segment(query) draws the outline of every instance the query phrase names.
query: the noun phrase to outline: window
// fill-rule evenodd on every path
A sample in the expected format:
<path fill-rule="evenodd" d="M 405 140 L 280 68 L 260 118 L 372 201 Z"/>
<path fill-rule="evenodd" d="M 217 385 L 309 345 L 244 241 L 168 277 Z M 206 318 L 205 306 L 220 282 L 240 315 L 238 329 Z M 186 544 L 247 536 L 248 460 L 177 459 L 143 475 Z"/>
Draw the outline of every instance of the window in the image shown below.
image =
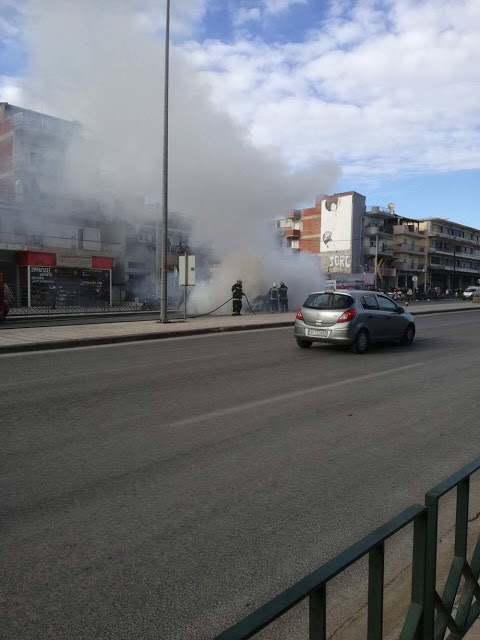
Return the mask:
<path fill-rule="evenodd" d="M 324 310 L 333 309 L 343 310 L 349 308 L 353 302 L 353 300 L 350 295 L 331 293 L 320 293 L 318 294 L 310 294 L 304 304 L 304 307 L 314 309 Z"/>
<path fill-rule="evenodd" d="M 387 311 L 396 311 L 397 309 L 397 305 L 391 300 L 382 296 L 377 296 L 378 301 L 380 309 L 380 310 Z"/>
<path fill-rule="evenodd" d="M 370 295 L 366 295 L 362 297 L 362 305 L 365 310 L 378 310 L 378 306 L 377 301 L 375 295 L 371 294 Z"/>

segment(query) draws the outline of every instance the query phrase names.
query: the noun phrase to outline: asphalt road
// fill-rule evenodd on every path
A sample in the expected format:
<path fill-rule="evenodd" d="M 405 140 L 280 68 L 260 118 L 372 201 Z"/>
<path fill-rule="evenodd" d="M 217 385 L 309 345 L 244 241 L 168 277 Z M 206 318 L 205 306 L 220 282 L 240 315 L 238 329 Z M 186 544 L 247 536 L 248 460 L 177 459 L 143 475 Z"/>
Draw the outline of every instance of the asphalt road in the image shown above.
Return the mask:
<path fill-rule="evenodd" d="M 425 491 L 477 455 L 480 449 L 477 402 L 480 375 L 479 322 L 477 314 L 457 312 L 417 318 L 417 339 L 412 347 L 379 346 L 362 357 L 330 346 L 298 350 L 288 328 L 181 338 L 122 345 L 0 356 L 1 432 L 0 638 L 5 639 L 154 639 L 169 640 L 208 639 L 416 500 L 422 502 Z"/>

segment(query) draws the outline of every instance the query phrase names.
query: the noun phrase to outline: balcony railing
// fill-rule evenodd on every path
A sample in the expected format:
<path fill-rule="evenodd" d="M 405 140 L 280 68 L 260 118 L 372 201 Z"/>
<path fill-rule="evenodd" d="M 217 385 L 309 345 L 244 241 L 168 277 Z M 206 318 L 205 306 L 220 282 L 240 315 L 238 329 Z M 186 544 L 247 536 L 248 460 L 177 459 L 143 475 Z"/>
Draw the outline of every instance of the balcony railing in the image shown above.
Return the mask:
<path fill-rule="evenodd" d="M 422 271 L 424 270 L 424 266 L 423 264 L 419 264 L 415 262 L 409 261 L 398 261 L 400 262 L 395 262 L 395 264 L 396 268 L 400 271 Z"/>
<path fill-rule="evenodd" d="M 404 235 L 402 234 L 421 237 L 426 237 L 426 230 L 421 230 L 417 228 L 406 225 L 397 225 L 393 227 L 394 231 L 394 234 L 399 235 Z"/>
<path fill-rule="evenodd" d="M 62 120 L 39 114 L 21 112 L 13 115 L 13 126 L 16 128 L 23 127 L 34 130 L 63 135 L 70 135 L 73 133 L 80 131 L 81 127 L 79 124 Z"/>
<path fill-rule="evenodd" d="M 15 193 L 9 192 L 0 191 L 0 203 L 4 203 L 13 204 L 15 201 Z"/>
<path fill-rule="evenodd" d="M 380 235 L 392 235 L 394 231 L 390 228 L 379 226 L 370 225 L 365 227 L 365 234 L 368 238 L 369 237 Z"/>
<path fill-rule="evenodd" d="M 395 246 L 395 251 L 400 251 L 408 253 L 424 254 L 425 252 L 425 247 L 413 244 L 402 243 Z"/>
<path fill-rule="evenodd" d="M 50 236 L 42 234 L 14 233 L 8 233 L 0 232 L 0 248 L 14 247 L 21 250 L 26 250 L 29 248 L 43 248 L 52 250 L 81 249 L 89 252 L 96 251 L 115 253 L 119 251 L 121 247 L 121 243 L 108 242 L 104 242 L 100 240 L 83 240 L 83 247 L 78 247 L 78 240 L 72 237 Z M 69 247 L 63 246 L 68 243 Z"/>
<path fill-rule="evenodd" d="M 387 256 L 393 256 L 393 248 L 389 246 L 379 242 L 378 247 L 378 252 L 377 250 L 378 255 Z M 376 246 L 365 246 L 364 249 L 364 255 L 375 255 L 376 251 Z"/>
<path fill-rule="evenodd" d="M 300 236 L 300 230 L 298 229 L 290 229 L 286 228 L 284 231 L 285 235 L 285 237 L 299 238 Z"/>
<path fill-rule="evenodd" d="M 22 169 L 44 175 L 60 175 L 62 172 L 62 167 L 60 163 L 40 157 L 38 157 L 34 160 L 26 154 L 20 153 L 13 156 L 13 165 L 16 170 Z"/>

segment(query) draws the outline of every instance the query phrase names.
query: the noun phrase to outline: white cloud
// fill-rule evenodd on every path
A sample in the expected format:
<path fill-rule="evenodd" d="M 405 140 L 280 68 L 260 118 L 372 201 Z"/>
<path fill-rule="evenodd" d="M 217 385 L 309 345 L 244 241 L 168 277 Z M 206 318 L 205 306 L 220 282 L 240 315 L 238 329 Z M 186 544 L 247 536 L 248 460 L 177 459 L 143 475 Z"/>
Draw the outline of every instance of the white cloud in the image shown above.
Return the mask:
<path fill-rule="evenodd" d="M 284 11 L 297 4 L 307 4 L 307 0 L 264 0 L 264 5 L 266 13 L 278 13 Z"/>
<path fill-rule="evenodd" d="M 243 26 L 249 22 L 260 20 L 261 16 L 261 10 L 257 7 L 250 7 L 252 8 L 241 7 L 234 16 L 234 25 L 237 27 Z"/>
<path fill-rule="evenodd" d="M 8 102 L 12 104 L 17 104 L 21 103 L 22 96 L 22 92 L 19 79 L 14 77 L 4 75 L 0 75 L 0 102 Z"/>
<path fill-rule="evenodd" d="M 240 39 L 231 44 L 216 42 L 190 44 L 186 49 L 197 67 L 211 83 L 215 103 L 227 109 L 234 118 L 248 129 L 253 143 L 262 146 L 279 145 L 286 159 L 294 166 L 307 166 L 326 154 L 342 163 L 347 174 L 358 176 L 480 168 L 480 65 L 480 5 L 478 0 L 392 0 L 381 5 L 373 0 L 333 3 L 321 29 L 309 33 L 304 42 L 284 44 L 261 42 L 258 38 Z"/>

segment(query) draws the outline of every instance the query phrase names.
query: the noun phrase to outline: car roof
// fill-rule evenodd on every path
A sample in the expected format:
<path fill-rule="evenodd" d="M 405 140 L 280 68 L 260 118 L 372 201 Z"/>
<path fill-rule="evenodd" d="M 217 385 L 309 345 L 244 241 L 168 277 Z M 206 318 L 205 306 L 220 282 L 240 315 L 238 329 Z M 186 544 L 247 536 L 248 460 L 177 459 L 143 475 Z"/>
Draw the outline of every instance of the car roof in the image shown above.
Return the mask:
<path fill-rule="evenodd" d="M 382 292 L 367 290 L 333 290 L 325 289 L 327 290 L 318 291 L 310 293 L 309 295 L 314 295 L 326 293 L 334 293 L 343 295 L 358 296 L 368 294 L 372 294 L 387 295 Z"/>

